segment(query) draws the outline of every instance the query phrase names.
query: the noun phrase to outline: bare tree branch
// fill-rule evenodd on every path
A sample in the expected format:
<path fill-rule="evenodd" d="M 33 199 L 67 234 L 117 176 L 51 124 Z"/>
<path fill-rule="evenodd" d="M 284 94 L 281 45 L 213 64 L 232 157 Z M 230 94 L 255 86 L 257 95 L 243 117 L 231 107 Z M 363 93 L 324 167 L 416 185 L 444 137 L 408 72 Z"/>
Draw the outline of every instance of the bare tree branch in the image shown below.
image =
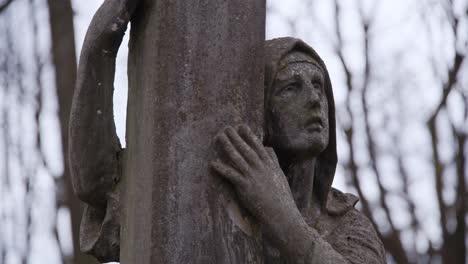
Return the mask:
<path fill-rule="evenodd" d="M 4 170 L 3 175 L 5 178 L 4 182 L 7 187 L 10 185 L 10 174 L 9 170 L 10 154 L 9 144 L 10 140 L 10 126 L 8 116 L 8 102 L 4 102 L 2 109 L 2 122 L 1 126 L 3 131 L 2 133 L 3 147 L 3 155 L 2 155 L 4 163 Z M 6 49 L 4 56 L 1 56 L 2 60 L 1 63 L 1 73 L 3 76 L 3 80 L 2 84 L 4 97 L 6 98 L 9 93 L 10 88 L 9 73 L 10 69 L 9 60 L 11 54 Z M 7 27 L 5 27 L 4 36 L 5 36 L 4 40 L 6 44 L 8 50 L 10 46 L 9 44 L 11 41 L 11 35 Z"/>
<path fill-rule="evenodd" d="M 355 118 L 351 106 L 351 98 L 352 92 L 356 90 L 353 81 L 353 75 L 349 66 L 344 56 L 343 50 L 343 39 L 340 24 L 341 12 L 339 4 L 337 0 L 334 1 L 335 9 L 335 32 L 337 40 L 335 51 L 340 61 L 345 73 L 346 85 L 348 92 L 346 99 L 346 110 L 350 120 L 349 124 L 345 128 L 345 133 L 347 142 L 350 149 L 350 158 L 346 166 L 351 176 L 353 184 L 361 198 L 364 212 L 372 219 L 371 221 L 375 224 L 370 206 L 362 191 L 358 175 L 358 170 L 354 156 L 355 150 L 353 139 L 353 135 Z M 377 160 L 375 151 L 375 143 L 373 139 L 370 135 L 370 129 L 368 117 L 367 103 L 364 97 L 365 113 L 366 115 L 365 119 L 368 143 L 368 149 L 373 166 L 373 170 L 377 177 L 380 193 L 380 203 L 385 212 L 386 217 L 391 226 L 391 233 L 380 237 L 386 246 L 388 251 L 398 263 L 409 263 L 406 253 L 400 241 L 399 232 L 394 226 L 390 214 L 389 208 L 385 199 L 386 191 L 380 181 L 381 177 L 377 167 Z M 364 17 L 364 10 L 361 8 L 363 27 L 365 34 L 365 42 L 366 66 L 364 76 L 364 85 L 361 97 L 361 101 L 366 94 L 370 80 L 369 41 L 369 31 L 371 18 Z M 377 8 L 374 4 L 373 9 Z"/>
<path fill-rule="evenodd" d="M 454 36 L 457 36 L 457 31 L 459 23 L 459 18 L 456 14 L 455 10 L 454 1 L 452 0 L 446 0 L 442 1 L 443 8 L 445 12 L 450 25 Z"/>
<path fill-rule="evenodd" d="M 365 133 L 367 144 L 367 149 L 370 159 L 370 166 L 376 178 L 377 184 L 379 191 L 379 202 L 385 214 L 386 219 L 389 224 L 391 232 L 382 240 L 387 241 L 387 245 L 393 245 L 389 249 L 392 255 L 398 263 L 410 263 L 407 255 L 400 238 L 400 232 L 394 225 L 389 206 L 386 199 L 388 195 L 388 192 L 382 182 L 382 176 L 379 169 L 378 155 L 376 147 L 377 147 L 373 132 L 371 131 L 369 115 L 369 104 L 367 100 L 370 84 L 371 73 L 370 56 L 370 44 L 369 31 L 372 19 L 365 16 L 363 11 L 361 11 L 361 23 L 364 33 L 364 53 L 365 63 L 362 90 L 360 96 L 361 102 L 363 109 Z"/>
<path fill-rule="evenodd" d="M 466 56 L 467 55 L 456 52 L 453 62 L 447 73 L 447 79 L 443 85 L 442 95 L 440 100 L 431 116 L 429 117 L 428 122 L 434 122 L 438 114 L 442 108 L 446 105 L 447 99 L 449 95 L 453 89 L 457 81 L 457 77 Z"/>
<path fill-rule="evenodd" d="M 447 225 L 448 219 L 447 213 L 448 209 L 443 199 L 444 177 L 445 166 L 442 162 L 440 158 L 439 142 L 437 124 L 437 118 L 441 110 L 446 107 L 448 95 L 455 89 L 458 75 L 462 67 L 466 54 L 462 54 L 455 50 L 455 55 L 452 63 L 447 72 L 447 79 L 442 86 L 442 95 L 435 109 L 428 119 L 426 124 L 431 140 L 431 145 L 434 173 L 434 177 L 436 185 L 436 192 L 440 216 L 440 220 L 443 239 L 446 242 L 443 247 L 443 260 L 444 258 L 447 262 L 452 256 L 448 253 L 453 246 L 450 244 L 451 237 L 449 233 Z M 446 7 L 449 18 L 453 19 L 452 26 L 458 27 L 458 18 L 454 15 L 453 4 L 450 0 L 448 4 L 451 4 Z M 457 43 L 459 37 L 457 34 L 457 27 L 453 29 L 454 36 L 454 42 Z M 461 179 L 458 180 L 462 183 Z"/>
<path fill-rule="evenodd" d="M 402 142 L 400 131 L 393 132 L 392 138 L 395 143 L 395 151 L 393 154 L 396 160 L 398 168 L 399 175 L 402 180 L 402 197 L 407 204 L 410 217 L 410 227 L 413 234 L 416 237 L 420 231 L 421 224 L 416 214 L 416 205 L 410 195 L 409 189 L 410 181 L 409 173 L 405 165 L 404 158 Z M 399 107 L 398 116 L 399 127 L 403 127 L 404 125 L 403 118 L 405 114 L 403 107 L 402 97 L 400 93 L 399 87 L 394 89 L 396 89 L 398 93 L 397 98 Z M 416 239 L 414 239 L 413 244 L 413 252 L 416 252 Z"/>
<path fill-rule="evenodd" d="M 434 170 L 434 174 L 436 186 L 436 193 L 440 215 L 440 218 L 442 233 L 444 240 L 448 238 L 447 221 L 446 211 L 447 211 L 445 202 L 444 202 L 442 193 L 443 191 L 443 174 L 445 169 L 445 165 L 442 162 L 439 156 L 439 148 L 438 131 L 436 125 L 435 118 L 432 118 L 427 124 L 428 129 L 430 134 L 431 141 L 432 157 L 432 162 Z"/>
<path fill-rule="evenodd" d="M 377 184 L 380 192 L 380 203 L 384 211 L 392 232 L 398 232 L 394 226 L 389 207 L 385 199 L 387 195 L 387 191 L 382 183 L 382 177 L 379 169 L 377 156 L 376 143 L 372 132 L 370 127 L 369 112 L 367 97 L 370 85 L 370 79 L 371 75 L 370 68 L 370 47 L 369 30 L 370 24 L 367 23 L 371 20 L 363 16 L 365 15 L 361 11 L 361 21 L 364 32 L 364 56 L 365 60 L 364 75 L 363 85 L 361 95 L 360 97 L 363 109 L 365 130 L 365 134 L 367 142 L 367 146 L 370 159 L 370 163 L 372 170 L 375 175 L 377 180 Z"/>
<path fill-rule="evenodd" d="M 42 99 L 43 95 L 44 86 L 42 80 L 43 75 L 44 63 L 41 56 L 38 43 L 39 43 L 39 27 L 37 19 L 37 11 L 33 0 L 29 0 L 29 11 L 31 19 L 33 35 L 32 47 L 33 53 L 34 67 L 35 65 L 34 79 L 36 88 L 35 93 L 36 106 L 35 110 L 36 134 L 36 145 L 41 163 L 47 171 L 49 168 L 45 157 L 41 135 L 41 118 L 43 103 Z"/>
<path fill-rule="evenodd" d="M 11 189 L 10 174 L 10 166 L 11 152 L 9 144 L 10 138 L 10 125 L 8 117 L 9 117 L 9 111 L 8 102 L 1 105 L 1 119 L 0 129 L 2 144 L 2 148 L 0 148 L 2 153 L 2 168 L 1 179 L 0 183 L 3 191 L 0 192 L 0 200 L 7 202 L 7 190 Z M 5 98 L 9 92 L 10 88 L 10 83 L 8 74 L 9 68 L 9 54 L 6 50 L 2 50 L 2 56 L 0 56 L 1 63 L 0 66 L 0 77 L 3 77 L 2 82 L 0 87 L 3 88 L 2 94 Z M 1 254 L 0 259 L 1 263 L 5 263 L 8 250 L 6 243 L 2 242 L 0 245 L 0 250 Z M 9 33 L 6 26 L 2 35 L 6 37 L 1 40 L 8 42 Z M 12 217 L 6 212 L 4 218 Z"/>
<path fill-rule="evenodd" d="M 4 2 L 0 4 L 0 13 L 1 13 L 6 10 L 9 5 L 14 1 L 12 0 L 5 0 Z"/>
<path fill-rule="evenodd" d="M 455 212 L 456 225 L 455 230 L 451 235 L 450 242 L 447 248 L 452 252 L 448 255 L 452 256 L 452 260 L 466 260 L 466 229 L 465 218 L 467 215 L 467 187 L 465 175 L 467 175 L 466 162 L 467 161 L 465 153 L 467 138 L 467 134 L 462 131 L 458 131 L 456 127 L 452 123 L 452 130 L 454 135 L 455 143 L 457 147 L 455 158 L 456 167 L 457 183 L 456 191 Z"/>
<path fill-rule="evenodd" d="M 371 210 L 370 205 L 364 194 L 362 190 L 360 181 L 358 175 L 358 167 L 355 158 L 355 148 L 353 139 L 354 127 L 354 120 L 355 120 L 353 112 L 351 108 L 351 97 L 350 95 L 354 88 L 353 81 L 353 77 L 350 69 L 344 57 L 343 50 L 343 45 L 340 24 L 341 11 L 339 5 L 338 0 L 334 0 L 335 10 L 335 32 L 337 40 L 335 51 L 340 60 L 342 66 L 345 73 L 346 81 L 346 85 L 348 92 L 346 99 L 346 110 L 350 120 L 349 124 L 344 128 L 346 138 L 349 148 L 349 159 L 346 164 L 347 170 L 350 173 L 352 182 L 359 195 L 361 199 L 361 203 L 363 207 L 364 213 L 369 216 L 375 227 L 377 227 L 371 216 Z"/>
<path fill-rule="evenodd" d="M 371 206 L 362 189 L 362 184 L 358 175 L 359 169 L 355 158 L 356 148 L 354 142 L 354 125 L 355 119 L 354 114 L 351 108 L 351 94 L 355 88 L 353 81 L 353 75 L 343 53 L 344 47 L 340 24 L 341 22 L 341 11 L 338 0 L 334 0 L 335 8 L 335 33 L 337 38 L 337 42 L 335 48 L 335 52 L 339 58 L 345 74 L 346 80 L 346 86 L 349 94 L 346 97 L 346 111 L 350 121 L 344 128 L 345 136 L 349 149 L 349 158 L 346 164 L 346 171 L 351 175 L 351 182 L 359 195 L 364 214 L 368 216 L 375 229 L 378 230 L 378 227 L 374 219 Z M 394 243 L 389 241 L 391 239 L 383 237 L 379 232 L 379 236 L 384 243 L 385 244 Z"/>
<path fill-rule="evenodd" d="M 97 262 L 94 258 L 85 254 L 80 251 L 79 237 L 80 233 L 80 225 L 83 209 L 83 205 L 74 194 L 71 181 L 68 151 L 68 129 L 71 105 L 76 78 L 77 66 L 75 40 L 75 32 L 73 22 L 73 10 L 71 0 L 47 0 L 47 4 L 49 16 L 51 47 L 51 51 L 52 59 L 55 70 L 55 85 L 59 109 L 58 113 L 60 129 L 63 161 L 63 172 L 61 177 L 57 177 L 55 182 L 57 189 L 57 209 L 68 208 L 70 212 L 73 250 L 72 254 L 62 256 L 65 264 L 71 263 L 78 264 L 92 264 Z"/>

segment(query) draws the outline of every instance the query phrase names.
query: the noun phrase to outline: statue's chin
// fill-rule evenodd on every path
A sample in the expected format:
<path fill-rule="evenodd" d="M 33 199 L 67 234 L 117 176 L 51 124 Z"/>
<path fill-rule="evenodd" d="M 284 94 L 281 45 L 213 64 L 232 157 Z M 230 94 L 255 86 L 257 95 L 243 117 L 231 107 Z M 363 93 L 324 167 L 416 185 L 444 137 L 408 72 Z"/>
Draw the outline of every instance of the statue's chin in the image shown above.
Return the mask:
<path fill-rule="evenodd" d="M 275 148 L 280 150 L 285 153 L 296 156 L 298 155 L 303 156 L 301 155 L 308 156 L 317 156 L 324 151 L 328 144 L 328 140 L 326 140 L 320 137 L 311 137 L 307 138 L 296 138 L 286 141 L 281 142 L 277 142 L 276 146 Z"/>

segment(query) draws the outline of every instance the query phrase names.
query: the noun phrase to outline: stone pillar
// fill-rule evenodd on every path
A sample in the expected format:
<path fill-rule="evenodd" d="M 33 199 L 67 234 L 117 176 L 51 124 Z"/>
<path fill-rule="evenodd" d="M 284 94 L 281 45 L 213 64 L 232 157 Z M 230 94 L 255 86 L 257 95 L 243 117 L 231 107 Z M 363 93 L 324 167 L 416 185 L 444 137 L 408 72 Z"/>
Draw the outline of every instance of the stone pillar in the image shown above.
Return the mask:
<path fill-rule="evenodd" d="M 129 92 L 127 120 L 127 149 L 124 157 L 123 174 L 123 208 L 121 238 L 121 263 L 127 264 L 172 263 L 211 263 L 216 264 L 263 263 L 260 229 L 238 204 L 235 195 L 228 185 L 209 171 L 209 162 L 214 156 L 213 138 L 224 126 L 246 122 L 258 134 L 262 133 L 263 117 L 263 55 L 265 20 L 265 0 L 144 0 L 136 14 L 131 26 L 129 61 Z"/>

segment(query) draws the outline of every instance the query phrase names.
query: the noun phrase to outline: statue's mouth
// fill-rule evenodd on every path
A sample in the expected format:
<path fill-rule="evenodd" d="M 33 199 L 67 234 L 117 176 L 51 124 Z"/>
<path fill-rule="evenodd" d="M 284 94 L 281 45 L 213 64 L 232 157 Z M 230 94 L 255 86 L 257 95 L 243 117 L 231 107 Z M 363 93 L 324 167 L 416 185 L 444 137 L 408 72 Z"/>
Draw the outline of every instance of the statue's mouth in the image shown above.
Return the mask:
<path fill-rule="evenodd" d="M 318 131 L 322 129 L 323 127 L 321 118 L 315 116 L 307 120 L 306 124 L 305 122 L 305 127 L 308 131 L 312 132 L 313 131 Z"/>

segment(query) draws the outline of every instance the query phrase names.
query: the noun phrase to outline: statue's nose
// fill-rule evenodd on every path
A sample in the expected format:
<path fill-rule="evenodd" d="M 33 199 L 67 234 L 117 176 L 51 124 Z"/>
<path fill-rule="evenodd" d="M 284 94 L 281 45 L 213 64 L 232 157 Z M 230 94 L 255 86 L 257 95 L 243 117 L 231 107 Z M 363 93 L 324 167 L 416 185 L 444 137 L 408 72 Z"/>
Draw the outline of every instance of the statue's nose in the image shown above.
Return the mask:
<path fill-rule="evenodd" d="M 304 90 L 306 94 L 305 95 L 306 103 L 306 107 L 311 108 L 318 107 L 320 104 L 320 97 L 319 92 L 310 81 L 306 83 L 306 86 Z"/>

